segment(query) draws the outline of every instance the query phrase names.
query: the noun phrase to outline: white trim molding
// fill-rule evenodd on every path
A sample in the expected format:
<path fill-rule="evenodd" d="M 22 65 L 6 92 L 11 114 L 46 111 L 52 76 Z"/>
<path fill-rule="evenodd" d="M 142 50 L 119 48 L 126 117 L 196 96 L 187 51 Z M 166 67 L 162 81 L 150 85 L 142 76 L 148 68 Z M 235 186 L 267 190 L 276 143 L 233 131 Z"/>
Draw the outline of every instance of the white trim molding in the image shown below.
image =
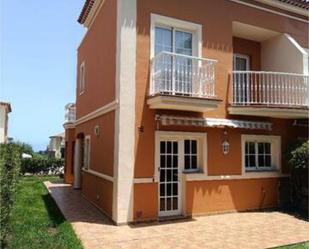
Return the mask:
<path fill-rule="evenodd" d="M 75 125 L 78 125 L 83 123 L 100 116 L 109 112 L 113 111 L 117 108 L 118 104 L 118 100 L 115 100 L 103 106 L 88 114 L 80 118 L 75 121 Z"/>
<path fill-rule="evenodd" d="M 155 182 L 154 177 L 149 177 L 145 178 L 134 178 L 134 182 L 135 184 L 146 183 L 153 183 Z"/>
<path fill-rule="evenodd" d="M 205 132 L 186 132 L 166 131 L 155 131 L 155 151 L 154 155 L 155 155 L 154 178 L 154 182 L 159 182 L 159 174 L 158 169 L 160 166 L 160 141 L 163 140 L 170 140 L 182 142 L 186 139 L 195 139 L 199 141 L 199 146 L 198 151 L 200 152 L 198 156 L 198 170 L 207 174 L 208 151 L 207 144 L 207 133 Z M 178 165 L 179 169 L 182 174 L 188 173 L 184 171 L 184 165 Z M 184 164 L 183 160 L 181 160 L 182 164 Z M 179 156 L 181 156 L 181 153 L 179 153 Z"/>
<path fill-rule="evenodd" d="M 113 177 L 99 172 L 89 169 L 83 168 L 82 171 L 96 176 L 100 178 L 104 179 L 111 182 L 114 182 L 114 178 Z"/>
<path fill-rule="evenodd" d="M 202 25 L 191 22 L 186 21 L 157 14 L 151 13 L 151 17 L 150 38 L 150 58 L 153 58 L 155 54 L 154 52 L 155 38 L 155 27 L 158 26 L 162 26 L 179 29 L 186 31 L 192 32 L 193 36 L 193 42 L 192 40 L 193 46 L 193 55 L 198 57 L 202 57 Z"/>
<path fill-rule="evenodd" d="M 270 175 L 274 173 L 281 174 L 281 136 L 261 135 L 252 135 L 242 134 L 241 137 L 241 157 L 242 175 L 244 176 L 251 177 L 257 175 Z M 247 141 L 262 142 L 266 142 L 271 144 L 271 171 L 265 170 L 250 171 L 246 170 L 245 165 L 245 144 Z"/>
<path fill-rule="evenodd" d="M 273 178 L 289 177 L 290 175 L 281 173 L 276 171 L 272 171 L 274 172 L 252 172 L 245 175 L 222 175 L 212 176 L 208 176 L 205 174 L 197 173 L 189 174 L 185 174 L 185 177 L 186 181 L 210 181 L 229 180 L 234 180 L 253 179 Z"/>
<path fill-rule="evenodd" d="M 116 67 L 116 99 L 119 99 L 119 104 L 116 110 L 115 121 L 114 174 L 113 197 L 113 219 L 116 224 L 121 224 L 133 221 L 134 163 L 135 153 L 134 155 L 135 145 L 135 92 L 136 84 L 135 80 L 136 60 L 136 39 L 137 33 L 136 28 L 137 6 L 137 0 L 117 0 L 117 16 Z"/>

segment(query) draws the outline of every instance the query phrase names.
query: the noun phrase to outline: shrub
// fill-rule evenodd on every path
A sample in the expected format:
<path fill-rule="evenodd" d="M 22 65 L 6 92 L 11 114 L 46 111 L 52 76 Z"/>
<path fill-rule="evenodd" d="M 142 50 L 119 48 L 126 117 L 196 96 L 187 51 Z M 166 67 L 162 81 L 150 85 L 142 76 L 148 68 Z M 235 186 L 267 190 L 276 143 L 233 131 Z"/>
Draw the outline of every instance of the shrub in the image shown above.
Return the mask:
<path fill-rule="evenodd" d="M 12 143 L 13 144 L 0 144 L 0 205 L 0 248 L 4 248 L 4 241 L 6 236 L 8 232 L 8 224 L 11 210 L 14 202 L 14 198 L 16 190 L 16 185 L 20 169 L 21 161 L 21 156 L 22 150 L 20 146 L 16 144 Z"/>
<path fill-rule="evenodd" d="M 28 173 L 31 174 L 38 174 L 42 175 L 53 174 L 58 174 L 62 173 L 64 164 L 64 162 L 62 159 L 58 159 L 44 155 L 37 154 L 33 154 L 33 158 L 26 158 L 22 159 L 21 173 L 24 174 Z"/>
<path fill-rule="evenodd" d="M 291 198 L 294 206 L 297 208 L 308 212 L 308 174 L 309 152 L 309 140 L 301 144 L 297 144 L 288 154 L 288 162 L 291 168 Z"/>

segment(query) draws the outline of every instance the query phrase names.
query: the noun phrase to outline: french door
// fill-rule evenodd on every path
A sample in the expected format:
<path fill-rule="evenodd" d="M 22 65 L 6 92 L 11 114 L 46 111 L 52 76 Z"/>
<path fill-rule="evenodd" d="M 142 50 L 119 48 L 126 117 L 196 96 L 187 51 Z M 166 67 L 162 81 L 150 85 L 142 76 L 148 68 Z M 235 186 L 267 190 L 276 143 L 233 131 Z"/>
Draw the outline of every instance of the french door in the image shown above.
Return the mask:
<path fill-rule="evenodd" d="M 193 41 L 193 34 L 189 32 L 173 28 L 167 27 L 155 27 L 155 55 L 156 55 L 163 51 L 173 53 L 169 55 L 165 55 L 165 57 L 160 64 L 156 65 L 157 69 L 164 72 L 163 83 L 162 81 L 163 86 L 159 87 L 164 91 L 172 94 L 181 94 L 186 95 L 192 92 L 192 77 L 192 59 L 187 57 L 176 55 L 183 55 L 192 56 L 193 49 L 192 45 Z"/>
<path fill-rule="evenodd" d="M 250 101 L 250 88 L 249 83 L 250 85 L 250 79 L 248 74 L 244 73 L 240 73 L 238 74 L 234 74 L 234 85 L 235 83 L 237 89 L 236 100 L 237 103 L 246 103 L 249 99 Z M 250 65 L 249 56 L 241 54 L 234 54 L 233 59 L 233 71 L 249 71 L 250 69 Z"/>
<path fill-rule="evenodd" d="M 160 140 L 160 154 L 159 177 L 159 216 L 168 216 L 177 215 L 181 214 L 181 210 L 180 185 L 179 172 L 180 174 L 179 165 L 180 165 L 179 160 L 180 160 L 179 153 L 179 142 L 171 140 Z"/>

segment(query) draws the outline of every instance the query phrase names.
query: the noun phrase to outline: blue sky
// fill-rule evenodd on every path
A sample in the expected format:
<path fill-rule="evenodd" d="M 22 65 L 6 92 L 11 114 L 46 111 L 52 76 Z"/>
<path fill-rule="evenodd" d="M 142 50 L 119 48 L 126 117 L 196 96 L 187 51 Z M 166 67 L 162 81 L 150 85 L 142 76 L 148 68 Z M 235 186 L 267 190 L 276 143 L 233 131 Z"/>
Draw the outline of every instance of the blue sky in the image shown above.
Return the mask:
<path fill-rule="evenodd" d="M 76 50 L 85 32 L 84 28 L 76 21 L 85 0 L 51 0 L 47 1 L 37 0 L 0 0 L 0 101 L 10 101 L 13 110 L 9 117 L 9 136 L 21 141 L 29 143 L 37 150 L 46 148 L 50 135 L 63 131 L 64 105 L 75 100 L 76 62 Z"/>

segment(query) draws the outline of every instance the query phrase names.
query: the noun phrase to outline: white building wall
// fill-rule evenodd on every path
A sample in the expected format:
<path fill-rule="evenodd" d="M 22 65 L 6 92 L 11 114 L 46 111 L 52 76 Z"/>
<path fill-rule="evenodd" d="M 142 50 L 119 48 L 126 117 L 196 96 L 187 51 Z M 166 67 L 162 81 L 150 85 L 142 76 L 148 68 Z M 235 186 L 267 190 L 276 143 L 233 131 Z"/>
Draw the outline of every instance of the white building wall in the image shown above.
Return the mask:
<path fill-rule="evenodd" d="M 292 73 L 304 74 L 308 74 L 308 56 L 306 52 L 289 34 L 283 34 L 278 36 L 271 38 L 261 43 L 261 66 L 263 71 L 285 72 Z"/>
<path fill-rule="evenodd" d="M 7 127 L 7 115 L 5 107 L 0 105 L 0 143 L 3 143 L 7 141 L 7 135 L 6 133 L 7 129 L 6 125 Z"/>

